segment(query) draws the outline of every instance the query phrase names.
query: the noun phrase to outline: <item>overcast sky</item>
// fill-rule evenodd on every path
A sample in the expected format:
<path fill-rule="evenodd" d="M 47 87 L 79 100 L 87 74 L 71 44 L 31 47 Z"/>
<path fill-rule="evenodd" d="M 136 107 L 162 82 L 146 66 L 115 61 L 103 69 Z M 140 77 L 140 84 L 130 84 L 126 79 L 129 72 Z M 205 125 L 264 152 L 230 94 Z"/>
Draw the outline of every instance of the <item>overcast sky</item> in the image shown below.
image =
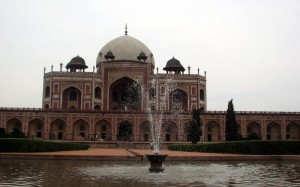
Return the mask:
<path fill-rule="evenodd" d="M 173 56 L 179 60 L 184 67 L 191 66 L 191 73 L 197 73 L 197 67 L 202 75 L 207 71 L 207 86 L 208 110 L 226 110 L 228 102 L 232 98 L 236 111 L 300 111 L 300 0 L 233 0 L 219 1 L 209 0 L 205 1 L 197 0 L 176 1 L 172 0 L 109 0 L 105 1 L 97 0 L 0 0 L 0 107 L 41 107 L 42 101 L 43 70 L 46 66 L 46 72 L 51 71 L 51 64 L 58 72 L 60 63 L 67 64 L 74 56 L 79 55 L 85 59 L 89 71 L 93 70 L 98 52 L 109 41 L 124 34 L 125 23 L 128 23 L 128 34 L 138 39 L 148 46 L 153 53 L 159 72 L 163 73 L 162 69 Z"/>

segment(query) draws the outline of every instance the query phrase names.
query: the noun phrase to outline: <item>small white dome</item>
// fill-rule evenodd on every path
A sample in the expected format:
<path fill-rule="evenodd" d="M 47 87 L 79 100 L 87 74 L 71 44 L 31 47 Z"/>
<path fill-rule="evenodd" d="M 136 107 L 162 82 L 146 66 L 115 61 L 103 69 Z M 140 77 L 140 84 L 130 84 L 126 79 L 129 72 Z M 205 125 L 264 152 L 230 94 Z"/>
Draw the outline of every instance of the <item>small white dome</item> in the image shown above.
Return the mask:
<path fill-rule="evenodd" d="M 98 54 L 96 62 L 97 65 L 102 62 L 106 62 L 107 61 L 105 57 L 106 54 L 110 51 L 114 57 L 113 61 L 139 61 L 137 57 L 143 52 L 147 58 L 145 61 L 141 61 L 147 63 L 152 63 L 154 67 L 155 65 L 154 58 L 152 53 L 148 47 L 143 43 L 135 38 L 127 35 L 125 35 L 114 39 L 109 42 L 102 48 Z"/>

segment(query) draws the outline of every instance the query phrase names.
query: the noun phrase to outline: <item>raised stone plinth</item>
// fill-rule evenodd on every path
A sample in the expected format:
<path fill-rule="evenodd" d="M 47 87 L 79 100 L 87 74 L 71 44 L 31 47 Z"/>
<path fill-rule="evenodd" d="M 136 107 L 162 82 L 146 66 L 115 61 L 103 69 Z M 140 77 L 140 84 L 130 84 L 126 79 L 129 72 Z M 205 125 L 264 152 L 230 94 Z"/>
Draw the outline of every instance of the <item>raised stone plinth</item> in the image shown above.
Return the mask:
<path fill-rule="evenodd" d="M 164 155 L 156 153 L 154 154 L 147 154 L 146 156 L 151 163 L 151 167 L 149 169 L 150 172 L 161 172 L 165 169 L 162 166 L 162 164 L 165 160 L 168 155 Z"/>

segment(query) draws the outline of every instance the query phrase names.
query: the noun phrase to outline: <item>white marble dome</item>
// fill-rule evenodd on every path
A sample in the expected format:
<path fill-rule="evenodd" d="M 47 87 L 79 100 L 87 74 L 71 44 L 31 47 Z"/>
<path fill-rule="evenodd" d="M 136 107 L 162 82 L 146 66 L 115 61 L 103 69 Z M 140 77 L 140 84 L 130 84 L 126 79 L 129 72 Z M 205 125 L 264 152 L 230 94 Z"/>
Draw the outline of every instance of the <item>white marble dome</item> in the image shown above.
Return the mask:
<path fill-rule="evenodd" d="M 99 63 L 108 61 L 105 57 L 105 56 L 110 50 L 113 55 L 115 59 L 111 59 L 109 60 L 119 62 L 134 61 L 139 61 L 137 57 L 141 54 L 145 55 L 148 58 L 145 60 L 141 60 L 141 62 L 150 63 L 152 63 L 155 68 L 155 63 L 153 55 L 149 48 L 143 43 L 137 39 L 133 37 L 126 35 L 122 36 L 114 39 L 109 42 L 102 48 L 98 54 L 96 62 L 98 66 Z"/>

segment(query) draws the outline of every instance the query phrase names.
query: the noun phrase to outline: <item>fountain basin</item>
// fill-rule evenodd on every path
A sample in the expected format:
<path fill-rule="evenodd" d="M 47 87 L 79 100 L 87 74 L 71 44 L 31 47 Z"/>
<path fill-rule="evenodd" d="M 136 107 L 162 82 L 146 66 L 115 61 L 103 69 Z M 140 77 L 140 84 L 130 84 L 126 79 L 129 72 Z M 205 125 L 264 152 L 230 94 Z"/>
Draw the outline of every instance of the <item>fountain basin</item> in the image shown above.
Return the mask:
<path fill-rule="evenodd" d="M 149 169 L 150 172 L 163 172 L 164 168 L 163 169 L 162 163 L 164 162 L 168 155 L 163 154 L 159 154 L 158 153 L 154 154 L 149 154 L 145 155 L 148 159 L 150 161 L 151 165 Z"/>

